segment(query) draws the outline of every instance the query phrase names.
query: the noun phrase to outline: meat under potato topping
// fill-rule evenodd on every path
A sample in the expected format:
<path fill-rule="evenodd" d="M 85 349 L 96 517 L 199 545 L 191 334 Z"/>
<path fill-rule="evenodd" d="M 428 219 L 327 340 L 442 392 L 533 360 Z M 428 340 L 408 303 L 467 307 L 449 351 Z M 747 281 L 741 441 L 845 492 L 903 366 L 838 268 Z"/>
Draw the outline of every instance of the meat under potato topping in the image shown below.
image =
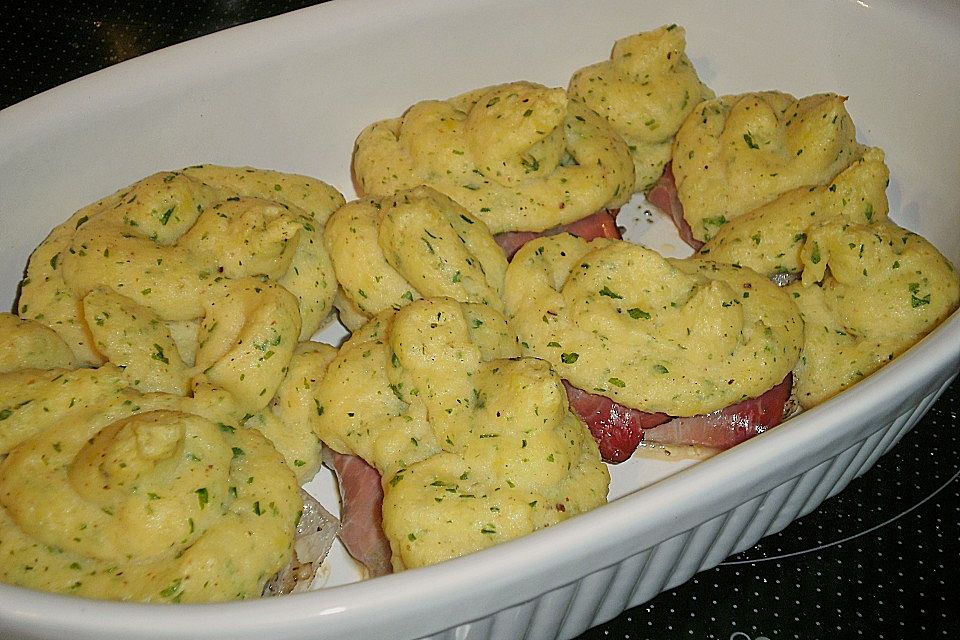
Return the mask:
<path fill-rule="evenodd" d="M 15 315 L 0 314 L 0 579 L 14 584 L 92 597 L 162 602 L 220 601 L 303 589 L 325 553 L 338 524 L 298 488 L 320 468 L 323 444 L 378 485 L 362 516 L 383 526 L 369 532 L 379 574 L 437 563 L 549 526 L 605 503 L 610 477 L 594 440 L 567 400 L 583 396 L 613 432 L 627 415 L 633 427 L 627 448 L 609 448 L 621 460 L 642 440 L 732 446 L 783 420 L 791 387 L 803 408 L 824 401 L 894 358 L 957 309 L 958 273 L 931 244 L 889 221 L 883 152 L 860 145 L 842 96 L 824 94 L 800 99 L 773 91 L 715 98 L 692 68 L 682 28 L 672 25 L 617 41 L 609 59 L 574 72 L 568 91 L 523 81 L 485 87 L 447 99 L 419 101 L 398 117 L 369 125 L 358 137 L 351 165 L 360 199 L 347 203 L 335 189 L 313 178 L 264 170 L 203 165 L 152 175 L 80 210 L 53 231 L 31 256 Z M 614 215 L 633 194 L 655 184 L 698 256 L 679 261 L 618 239 Z M 352 336 L 338 348 L 310 341 L 335 307 Z M 526 241 L 509 267 L 492 234 L 510 231 L 510 252 Z M 569 234 L 599 221 L 605 230 L 592 243 Z"/>

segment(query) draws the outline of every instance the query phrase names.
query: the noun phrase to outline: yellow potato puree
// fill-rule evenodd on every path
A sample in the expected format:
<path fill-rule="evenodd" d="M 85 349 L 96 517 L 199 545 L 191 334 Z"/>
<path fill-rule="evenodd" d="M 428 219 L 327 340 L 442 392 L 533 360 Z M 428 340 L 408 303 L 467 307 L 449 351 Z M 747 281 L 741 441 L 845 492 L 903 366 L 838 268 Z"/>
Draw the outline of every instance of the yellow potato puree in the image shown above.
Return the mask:
<path fill-rule="evenodd" d="M 388 309 L 396 309 L 422 297 L 448 296 L 461 301 L 486 304 L 502 311 L 502 287 L 507 264 L 504 254 L 484 223 L 448 197 L 429 187 L 420 187 L 379 199 L 358 200 L 347 204 L 330 217 L 323 236 L 343 293 L 335 301 L 341 321 L 350 329 L 357 329 L 373 316 Z"/>
<path fill-rule="evenodd" d="M 770 91 L 721 97 L 701 102 L 687 118 L 676 135 L 672 167 L 683 212 L 694 237 L 703 242 L 712 238 L 725 223 L 772 200 L 781 194 L 797 187 L 824 184 L 861 156 L 863 150 L 856 140 L 856 129 L 844 106 L 845 98 L 832 94 L 813 95 L 798 100 L 785 93 Z"/>
<path fill-rule="evenodd" d="M 676 24 L 622 38 L 615 43 L 609 60 L 576 71 L 570 80 L 569 94 L 605 118 L 627 143 L 635 165 L 636 191 L 646 191 L 656 183 L 671 158 L 674 137 L 686 117 L 701 101 L 714 97 L 713 92 L 702 83 L 685 51 L 686 45 L 684 29 Z"/>
<path fill-rule="evenodd" d="M 431 100 L 414 104 L 401 117 L 373 123 L 360 133 L 354 149 L 353 170 L 356 189 L 361 196 L 381 197 L 425 184 L 449 196 L 487 224 L 492 233 L 511 231 L 539 231 L 578 220 L 603 209 L 617 208 L 629 200 L 635 185 L 633 162 L 626 144 L 603 118 L 577 100 L 571 100 L 563 89 L 545 87 L 527 81 L 478 89 L 445 101 Z"/>
<path fill-rule="evenodd" d="M 155 174 L 79 211 L 52 233 L 32 254 L 18 307 L 20 315 L 46 325 L 64 339 L 81 365 L 109 363 L 119 366 L 126 383 L 139 391 L 189 395 L 196 384 L 209 384 L 230 393 L 254 427 L 271 436 L 300 480 L 307 480 L 320 466 L 320 447 L 312 428 L 290 404 L 290 384 L 281 389 L 285 377 L 302 360 L 322 362 L 322 356 L 296 356 L 299 342 L 311 336 L 328 319 L 337 288 L 334 271 L 322 239 L 325 222 L 344 200 L 333 188 L 314 178 L 246 167 L 197 166 Z M 317 378 L 316 371 L 299 379 Z"/>
<path fill-rule="evenodd" d="M 0 374 L 25 368 L 49 369 L 56 368 L 73 368 L 76 363 L 72 352 L 53 330 L 37 322 L 22 319 L 9 313 L 0 313 L 0 334 L 3 338 L 0 342 Z"/>
<path fill-rule="evenodd" d="M 391 545 L 394 570 L 423 566 L 468 553 L 529 533 L 605 503 L 610 476 L 587 429 L 569 410 L 563 385 L 545 361 L 519 357 L 516 340 L 502 315 L 486 305 L 460 303 L 448 298 L 429 298 L 378 315 L 356 333 L 342 347 L 318 387 L 319 437 L 336 451 L 359 455 L 380 471 L 384 491 L 383 526 Z"/>
<path fill-rule="evenodd" d="M 206 385 L 197 386 L 191 399 L 166 393 L 142 393 L 129 386 L 120 368 L 108 363 L 96 369 L 48 369 L 42 356 L 33 369 L 27 359 L 21 368 L 0 374 L 0 457 L 0 566 L 1 581 L 28 587 L 90 597 L 155 602 L 204 602 L 259 597 L 265 581 L 289 561 L 295 525 L 302 507 L 297 480 L 271 444 L 256 430 L 240 428 L 244 412 L 229 394 Z"/>
<path fill-rule="evenodd" d="M 342 196 L 326 184 L 311 178 L 256 169 L 206 166 L 152 175 L 76 212 L 68 221 L 54 229 L 31 257 L 18 306 L 19 316 L 37 320 L 59 333 L 82 363 L 99 364 L 109 359 L 90 336 L 95 326 L 86 322 L 84 296 L 99 288 L 109 289 L 153 314 L 177 345 L 184 361 L 190 364 L 209 295 L 224 295 L 222 282 L 250 277 L 268 277 L 293 296 L 299 319 L 297 339 L 308 339 L 328 316 L 336 290 L 335 276 L 321 239 L 325 218 L 343 203 Z"/>
<path fill-rule="evenodd" d="M 608 397 L 631 408 L 677 416 L 687 416 L 708 413 L 761 394 L 782 381 L 796 364 L 803 338 L 803 322 L 791 298 L 763 276 L 749 269 L 700 259 L 669 260 L 648 249 L 627 242 L 602 239 L 587 242 L 566 233 L 529 242 L 517 253 L 506 274 L 506 312 L 526 354 L 549 360 L 560 376 L 579 388 Z"/>
<path fill-rule="evenodd" d="M 880 368 L 932 330 L 958 306 L 958 275 L 950 263 L 927 241 L 889 221 L 886 191 L 889 175 L 881 149 L 867 148 L 862 156 L 826 185 L 797 188 L 725 224 L 700 250 L 699 255 L 748 267 L 766 275 L 788 274 L 801 279 L 785 288 L 799 307 L 805 326 L 803 350 L 794 377 L 794 396 L 803 408 L 809 408 L 826 400 Z"/>
<path fill-rule="evenodd" d="M 734 263 L 751 268 L 765 275 L 788 273 L 797 274 L 802 271 L 801 253 L 811 229 L 827 221 L 837 219 L 856 224 L 868 224 L 885 220 L 889 211 L 886 189 L 889 179 L 889 172 L 880 149 L 868 148 L 861 159 L 854 162 L 829 183 L 821 186 L 801 187 L 785 193 L 768 203 L 744 214 L 719 228 L 715 236 L 700 249 L 699 254 L 716 261 Z"/>
<path fill-rule="evenodd" d="M 870 224 L 853 224 L 834 219 L 816 227 L 810 232 L 801 255 L 803 270 L 802 281 L 790 285 L 788 289 L 802 313 L 806 328 L 802 357 L 796 371 L 794 393 L 801 406 L 808 408 L 826 400 L 880 368 L 932 330 L 956 309 L 960 300 L 960 277 L 952 265 L 925 239 L 886 220 Z"/>
<path fill-rule="evenodd" d="M 0 315 L 0 500 L 2 580 L 16 584 L 100 598 L 194 602 L 259 597 L 265 582 L 289 561 L 302 502 L 299 487 L 319 470 L 321 445 L 314 432 L 314 388 L 336 349 L 306 341 L 329 317 L 337 285 L 322 239 L 324 223 L 344 199 L 335 190 L 316 179 L 264 170 L 204 165 L 152 175 L 79 211 L 54 231 L 32 254 L 17 309 L 22 318 Z"/>

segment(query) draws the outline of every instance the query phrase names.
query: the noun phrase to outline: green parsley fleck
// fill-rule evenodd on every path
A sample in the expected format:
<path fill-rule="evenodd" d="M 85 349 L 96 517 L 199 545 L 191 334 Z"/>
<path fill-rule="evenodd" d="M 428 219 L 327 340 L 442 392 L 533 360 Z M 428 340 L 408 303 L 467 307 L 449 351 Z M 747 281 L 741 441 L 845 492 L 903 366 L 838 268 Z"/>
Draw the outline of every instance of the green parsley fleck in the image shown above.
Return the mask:
<path fill-rule="evenodd" d="M 817 242 L 814 242 L 811 254 L 811 262 L 814 264 L 818 264 L 821 260 L 821 255 L 819 245 Z"/>
<path fill-rule="evenodd" d="M 164 355 L 164 351 L 162 347 L 157 344 L 153 344 L 155 351 L 151 358 L 159 361 L 165 364 L 169 364 L 169 359 Z"/>
<path fill-rule="evenodd" d="M 159 592 L 162 598 L 169 598 L 179 593 L 182 586 L 182 578 L 177 578 L 179 579 L 174 580 L 171 584 Z"/>

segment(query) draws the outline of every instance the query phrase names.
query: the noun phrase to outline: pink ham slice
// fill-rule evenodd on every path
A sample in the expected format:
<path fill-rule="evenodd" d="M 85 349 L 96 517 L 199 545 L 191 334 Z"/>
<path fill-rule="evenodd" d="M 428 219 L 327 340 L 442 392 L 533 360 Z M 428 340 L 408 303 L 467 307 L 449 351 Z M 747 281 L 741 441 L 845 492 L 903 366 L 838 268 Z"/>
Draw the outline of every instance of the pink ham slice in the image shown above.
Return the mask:
<path fill-rule="evenodd" d="M 564 381 L 572 410 L 584 421 L 597 441 L 603 461 L 616 464 L 628 459 L 635 451 L 641 440 L 666 445 L 697 445 L 720 450 L 725 450 L 777 425 L 783 420 L 792 385 L 792 374 L 788 374 L 784 381 L 758 397 L 746 400 L 708 414 L 690 417 L 671 418 L 663 413 L 647 413 L 622 406 L 605 397 L 581 390 Z"/>
<path fill-rule="evenodd" d="M 565 232 L 589 240 L 601 237 L 616 239 L 622 239 L 616 224 L 618 210 L 604 210 L 563 226 L 556 227 L 540 232 L 508 232 L 497 234 L 494 239 L 500 245 L 509 261 L 524 244 L 539 237 L 554 235 Z"/>
<path fill-rule="evenodd" d="M 572 410 L 584 421 L 599 446 L 602 459 L 607 462 L 616 464 L 628 459 L 634 452 L 642 439 L 644 431 L 666 422 L 670 419 L 668 415 L 661 413 L 648 413 L 629 408 L 619 404 L 604 396 L 590 393 L 573 386 L 563 380 Z"/>
<path fill-rule="evenodd" d="M 792 388 L 792 374 L 788 374 L 785 380 L 758 397 L 749 399 L 708 414 L 674 419 L 662 425 L 644 432 L 644 441 L 669 445 L 697 445 L 722 450 L 730 448 L 781 423 L 783 419 Z"/>
<path fill-rule="evenodd" d="M 327 449 L 325 456 L 337 475 L 341 495 L 340 534 L 341 541 L 351 556 L 367 568 L 370 578 L 392 573 L 390 545 L 382 529 L 382 516 L 383 491 L 379 472 L 358 456 L 337 453 Z"/>
<path fill-rule="evenodd" d="M 682 203 L 680 202 L 674 176 L 672 172 L 672 163 L 667 163 L 661 176 L 657 183 L 646 195 L 647 201 L 671 217 L 682 239 L 697 252 L 704 243 L 693 237 L 691 228 L 684 217 Z"/>

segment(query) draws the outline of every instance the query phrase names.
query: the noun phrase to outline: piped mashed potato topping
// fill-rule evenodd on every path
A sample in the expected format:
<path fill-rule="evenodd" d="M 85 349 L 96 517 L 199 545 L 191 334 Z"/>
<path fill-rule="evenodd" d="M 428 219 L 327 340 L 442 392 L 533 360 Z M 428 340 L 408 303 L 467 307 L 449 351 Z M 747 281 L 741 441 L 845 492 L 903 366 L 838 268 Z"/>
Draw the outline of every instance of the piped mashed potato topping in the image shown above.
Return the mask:
<path fill-rule="evenodd" d="M 801 255 L 803 270 L 802 280 L 786 287 L 802 313 L 807 330 L 801 360 L 796 372 L 795 394 L 802 407 L 808 408 L 826 400 L 872 373 L 904 351 L 933 329 L 956 309 L 960 300 L 960 278 L 954 268 L 927 240 L 886 220 L 868 224 L 857 224 L 835 219 L 817 226 L 810 233 Z"/>
<path fill-rule="evenodd" d="M 298 344 L 295 349 L 280 383 L 267 408 L 249 417 L 244 423 L 246 427 L 255 428 L 266 436 L 281 454 L 301 485 L 313 478 L 322 466 L 322 447 L 314 432 L 318 418 L 314 401 L 315 391 L 327 367 L 337 353 L 336 348 L 325 343 L 306 341 Z"/>
<path fill-rule="evenodd" d="M 687 116 L 701 101 L 715 97 L 713 92 L 701 82 L 686 52 L 685 30 L 677 25 L 667 25 L 654 30 L 625 37 L 614 44 L 610 59 L 578 70 L 571 78 L 568 91 L 570 95 L 604 117 L 626 142 L 634 161 L 637 191 L 645 191 L 656 183 L 671 157 L 674 137 Z"/>
<path fill-rule="evenodd" d="M 502 311 L 502 287 L 507 264 L 505 256 L 484 223 L 448 197 L 429 187 L 418 187 L 382 198 L 352 201 L 337 211 L 326 224 L 324 239 L 335 269 L 342 293 L 335 301 L 342 322 L 350 329 L 357 329 L 375 315 L 389 309 L 396 309 L 422 297 L 446 296 L 460 301 L 485 304 Z"/>
<path fill-rule="evenodd" d="M 772 277 L 787 275 L 801 278 L 785 288 L 801 311 L 805 326 L 804 349 L 795 372 L 794 395 L 803 408 L 809 408 L 826 400 L 883 366 L 941 323 L 958 306 L 958 273 L 930 242 L 888 221 L 889 206 L 885 191 L 890 177 L 881 150 L 868 147 L 861 156 L 826 185 L 796 188 L 724 225 L 700 250 L 700 255 L 715 260 L 736 263 Z"/>
<path fill-rule="evenodd" d="M 336 290 L 335 276 L 322 242 L 322 228 L 328 216 L 344 202 L 333 188 L 313 178 L 262 170 L 208 165 L 152 175 L 76 212 L 68 221 L 54 229 L 31 257 L 19 302 L 19 316 L 41 321 L 62 336 L 81 362 L 96 365 L 108 360 L 92 339 L 93 326 L 86 321 L 84 297 L 98 288 L 110 289 L 156 316 L 179 346 L 186 361 L 192 360 L 207 298 L 227 281 L 237 281 L 247 277 L 269 278 L 293 296 L 299 321 L 297 340 L 310 337 L 328 317 Z"/>
<path fill-rule="evenodd" d="M 602 210 L 618 208 L 629 200 L 635 185 L 633 162 L 626 144 L 603 118 L 577 100 L 571 100 L 563 89 L 545 87 L 528 81 L 481 88 L 447 100 L 424 101 L 411 106 L 401 117 L 377 122 L 367 127 L 357 138 L 353 160 L 353 174 L 359 195 L 381 197 L 426 184 L 450 197 L 486 223 L 491 232 L 540 231 L 575 221 Z"/>
<path fill-rule="evenodd" d="M 258 597 L 266 581 L 289 560 L 295 526 L 302 504 L 296 479 L 279 454 L 257 430 L 239 428 L 244 411 L 227 392 L 199 384 L 191 398 L 165 393 L 143 393 L 131 387 L 120 368 L 109 363 L 95 369 L 46 368 L 56 357 L 24 357 L 17 367 L 0 374 L 0 405 L 4 423 L 0 437 L 0 543 L 0 576 L 4 582 L 82 596 L 154 602 L 202 602 Z M 66 345 L 50 332 L 46 354 L 62 354 Z M 43 333 L 33 325 L 22 331 Z"/>
<path fill-rule="evenodd" d="M 825 184 L 862 155 L 864 149 L 857 143 L 855 127 L 844 106 L 845 98 L 834 94 L 820 94 L 798 99 L 784 93 L 768 91 L 732 96 L 724 96 L 701 102 L 684 122 L 675 138 L 672 168 L 684 214 L 694 238 L 703 241 L 711 239 L 725 223 L 774 199 L 785 192 L 801 186 Z"/>
<path fill-rule="evenodd" d="M 869 224 L 886 220 L 889 210 L 886 189 L 890 177 L 881 149 L 867 148 L 860 159 L 855 161 L 828 184 L 796 188 L 720 227 L 716 234 L 699 251 L 700 255 L 721 262 L 737 263 L 769 276 L 780 274 L 799 274 L 803 269 L 801 254 L 811 229 L 832 220 L 840 220 L 853 224 Z"/>
<path fill-rule="evenodd" d="M 502 315 L 488 306 L 435 298 L 416 301 L 395 312 L 390 309 L 371 320 L 344 344 L 318 387 L 319 437 L 337 452 L 357 454 L 380 471 L 384 493 L 383 526 L 391 545 L 395 570 L 422 566 L 482 549 L 555 523 L 605 503 L 610 475 L 600 459 L 597 446 L 583 424 L 569 410 L 563 385 L 545 361 L 519 357 L 517 342 Z"/>
<path fill-rule="evenodd" d="M 75 357 L 68 347 L 53 330 L 37 322 L 23 319 L 8 313 L 0 313 L 0 334 L 3 338 L 0 342 L 0 374 L 27 368 L 45 369 L 62 368 L 74 368 L 76 364 Z"/>
<path fill-rule="evenodd" d="M 506 311 L 526 353 L 549 361 L 562 377 L 578 388 L 605 396 L 631 408 L 681 417 L 708 413 L 761 394 L 782 381 L 796 364 L 803 338 L 803 322 L 791 298 L 764 277 L 749 269 L 700 259 L 667 260 L 651 250 L 625 242 L 600 239 L 590 242 L 565 234 L 532 241 L 519 251 L 508 269 L 506 283 Z"/>
<path fill-rule="evenodd" d="M 329 317 L 337 286 L 332 265 L 322 242 L 323 224 L 344 199 L 331 187 L 313 178 L 256 169 L 205 165 L 153 175 L 81 210 L 53 231 L 31 256 L 19 303 L 19 314 L 47 325 L 64 339 L 81 365 L 118 365 L 127 384 L 140 391 L 189 395 L 196 384 L 209 384 L 229 392 L 255 425 L 278 436 L 281 431 L 273 423 L 291 410 L 272 409 L 264 415 L 291 367 L 298 342 L 312 335 Z M 319 467 L 319 446 L 309 424 L 285 421 L 285 450 L 300 476 Z"/>
<path fill-rule="evenodd" d="M 344 202 L 339 193 L 316 179 L 269 171 L 206 165 L 153 175 L 81 210 L 52 232 L 31 257 L 18 306 L 22 320 L 2 316 L 0 407 L 0 484 L 4 532 L 0 566 L 5 582 L 96 597 L 156 601 L 200 602 L 260 596 L 266 581 L 291 561 L 294 536 L 303 501 L 299 487 L 319 470 L 321 445 L 314 432 L 313 388 L 336 349 L 300 340 L 311 335 L 328 319 L 337 285 L 322 239 L 325 219 Z"/>

